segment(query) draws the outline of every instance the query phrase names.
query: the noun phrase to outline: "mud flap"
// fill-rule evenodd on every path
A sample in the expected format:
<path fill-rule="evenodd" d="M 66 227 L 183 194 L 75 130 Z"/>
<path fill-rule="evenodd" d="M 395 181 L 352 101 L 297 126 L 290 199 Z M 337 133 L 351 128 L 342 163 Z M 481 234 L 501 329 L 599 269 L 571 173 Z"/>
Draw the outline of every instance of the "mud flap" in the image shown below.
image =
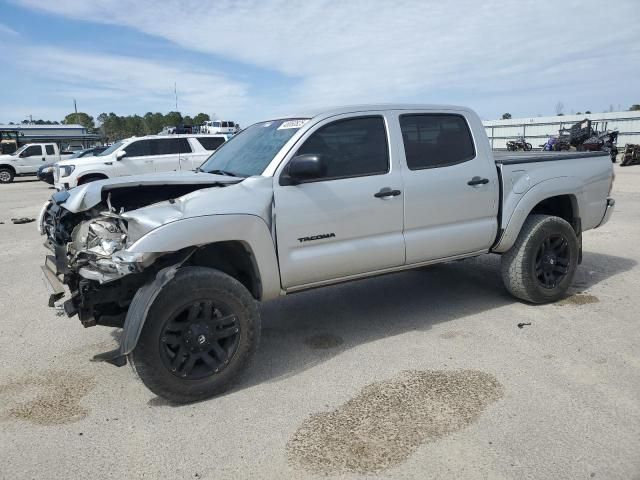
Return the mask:
<path fill-rule="evenodd" d="M 126 365 L 127 361 L 126 356 L 134 350 L 145 322 L 147 314 L 151 306 L 163 287 L 173 279 L 177 271 L 187 259 L 191 256 L 192 250 L 177 263 L 163 269 L 158 272 L 154 280 L 146 284 L 139 289 L 135 295 L 130 305 L 126 316 L 120 341 L 120 345 L 117 349 L 96 355 L 91 360 L 99 363 L 103 361 L 119 367 Z"/>

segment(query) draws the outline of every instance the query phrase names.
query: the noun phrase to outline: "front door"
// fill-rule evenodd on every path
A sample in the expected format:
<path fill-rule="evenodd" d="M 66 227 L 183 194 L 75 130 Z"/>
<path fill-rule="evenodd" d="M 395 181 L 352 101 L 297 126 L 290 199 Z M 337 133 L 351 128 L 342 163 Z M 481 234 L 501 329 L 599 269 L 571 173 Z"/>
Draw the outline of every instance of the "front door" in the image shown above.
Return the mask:
<path fill-rule="evenodd" d="M 119 161 L 119 176 L 128 175 L 151 173 L 154 171 L 154 162 L 151 150 L 151 140 L 139 140 L 131 143 L 124 148 L 126 152 L 126 156 Z"/>
<path fill-rule="evenodd" d="M 20 164 L 21 167 L 19 173 L 35 173 L 41 165 L 45 163 L 46 158 L 42 149 L 42 145 L 31 145 L 24 150 L 20 155 L 21 159 Z"/>
<path fill-rule="evenodd" d="M 320 155 L 327 168 L 323 177 L 295 185 L 280 185 L 280 179 L 287 166 L 274 179 L 274 188 L 277 244 L 283 288 L 297 287 L 404 265 L 402 181 L 396 158 L 389 146 L 386 120 L 382 114 L 364 116 L 347 116 L 334 120 L 326 120 L 302 137 L 296 152 L 289 157 L 304 154 Z"/>
<path fill-rule="evenodd" d="M 399 117 L 406 162 L 403 174 L 405 189 L 405 221 L 406 263 L 410 264 L 488 250 L 495 239 L 497 231 L 498 199 L 498 185 L 497 170 L 488 145 L 475 145 L 466 117 L 462 114 L 446 113 L 401 113 Z M 477 128 L 484 128 L 478 122 Z"/>

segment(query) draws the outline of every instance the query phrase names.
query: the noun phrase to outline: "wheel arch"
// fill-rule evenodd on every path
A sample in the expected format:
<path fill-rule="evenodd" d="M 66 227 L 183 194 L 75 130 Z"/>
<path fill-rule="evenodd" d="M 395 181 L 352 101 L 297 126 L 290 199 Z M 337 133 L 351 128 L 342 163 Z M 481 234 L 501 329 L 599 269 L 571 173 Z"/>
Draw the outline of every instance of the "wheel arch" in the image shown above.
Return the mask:
<path fill-rule="evenodd" d="M 101 172 L 85 172 L 87 173 L 83 173 L 77 177 L 77 185 L 81 185 L 85 183 L 89 183 L 85 180 L 91 179 L 96 180 L 102 180 L 110 178 L 105 174 Z"/>
<path fill-rule="evenodd" d="M 517 203 L 500 238 L 492 251 L 503 254 L 513 246 L 524 223 L 531 214 L 538 214 L 553 215 L 564 219 L 572 225 L 578 236 L 582 232 L 581 213 L 584 203 L 582 183 L 574 177 L 560 177 L 541 182 L 523 194 Z"/>
<path fill-rule="evenodd" d="M 159 253 L 174 252 L 190 247 L 197 248 L 188 264 L 216 268 L 232 276 L 245 285 L 257 300 L 265 300 L 278 297 L 281 293 L 280 276 L 274 243 L 269 228 L 262 218 L 255 215 L 242 214 L 232 215 L 210 215 L 179 220 L 165 224 L 149 232 L 136 241 L 128 250 L 137 253 Z"/>

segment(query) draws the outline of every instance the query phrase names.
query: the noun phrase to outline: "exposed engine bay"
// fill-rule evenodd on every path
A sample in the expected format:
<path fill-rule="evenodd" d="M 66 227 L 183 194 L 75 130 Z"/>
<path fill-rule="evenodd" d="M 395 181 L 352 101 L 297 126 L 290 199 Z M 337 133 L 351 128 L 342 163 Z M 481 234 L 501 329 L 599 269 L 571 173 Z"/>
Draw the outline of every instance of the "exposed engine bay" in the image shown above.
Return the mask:
<path fill-rule="evenodd" d="M 102 325 L 122 327 L 128 307 L 137 290 L 156 275 L 159 270 L 185 257 L 188 252 L 168 252 L 144 254 L 133 254 L 125 250 L 148 230 L 152 229 L 153 225 L 136 223 L 135 211 L 146 206 L 164 202 L 173 206 L 178 198 L 201 189 L 226 186 L 232 182 L 221 182 L 210 176 L 210 181 L 188 184 L 138 185 L 113 188 L 102 188 L 96 204 L 87 209 L 75 208 L 73 212 L 72 194 L 66 191 L 56 193 L 44 207 L 39 218 L 39 231 L 47 237 L 45 245 L 54 254 L 47 256 L 46 266 L 71 291 L 71 297 L 58 305 L 69 317 L 77 314 L 84 326 Z M 59 301 L 65 293 L 54 293 L 49 300 L 50 307 Z"/>

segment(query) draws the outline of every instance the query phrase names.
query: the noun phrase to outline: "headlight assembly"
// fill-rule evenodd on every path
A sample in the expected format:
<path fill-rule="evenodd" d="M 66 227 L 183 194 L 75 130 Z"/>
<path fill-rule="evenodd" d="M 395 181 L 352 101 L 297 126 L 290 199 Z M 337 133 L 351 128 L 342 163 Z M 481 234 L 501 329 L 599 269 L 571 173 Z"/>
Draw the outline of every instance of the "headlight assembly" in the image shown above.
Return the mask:
<path fill-rule="evenodd" d="M 60 176 L 61 177 L 66 177 L 70 175 L 74 170 L 75 169 L 75 165 L 61 165 L 63 166 L 59 166 Z"/>

